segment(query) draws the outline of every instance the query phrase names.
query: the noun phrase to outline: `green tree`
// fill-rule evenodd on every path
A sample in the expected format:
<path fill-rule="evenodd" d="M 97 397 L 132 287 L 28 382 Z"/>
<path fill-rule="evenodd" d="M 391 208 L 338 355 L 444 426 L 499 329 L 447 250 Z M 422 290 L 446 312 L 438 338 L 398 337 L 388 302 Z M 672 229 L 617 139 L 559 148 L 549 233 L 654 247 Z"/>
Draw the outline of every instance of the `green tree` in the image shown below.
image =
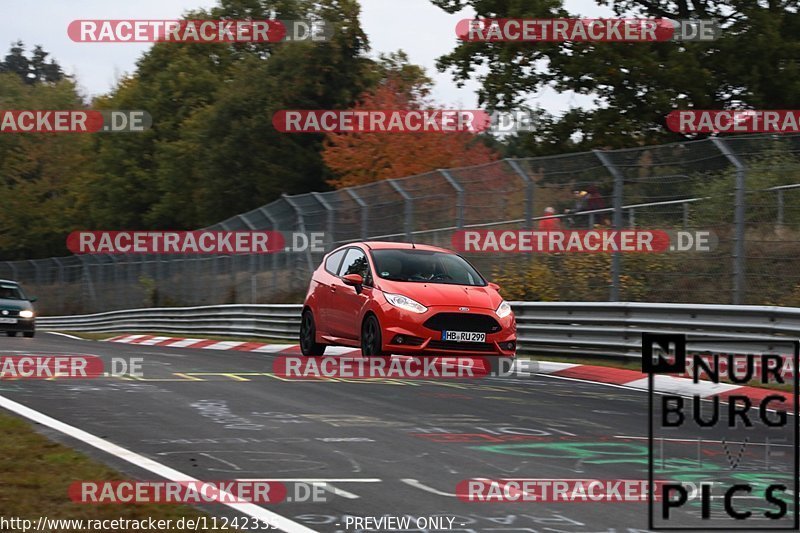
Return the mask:
<path fill-rule="evenodd" d="M 665 117 L 671 110 L 684 108 L 717 109 L 744 107 L 780 109 L 794 109 L 800 102 L 800 18 L 797 0 L 754 1 L 750 0 L 597 0 L 599 5 L 610 6 L 620 16 L 668 17 L 672 19 L 717 18 L 723 26 L 722 38 L 714 42 L 592 43 L 498 43 L 463 42 L 437 62 L 441 71 L 451 71 L 458 82 L 468 79 L 480 68 L 487 71 L 481 78 L 480 101 L 491 109 L 509 109 L 519 107 L 528 98 L 546 88 L 595 96 L 596 109 L 574 109 L 560 117 L 543 116 L 544 131 L 522 135 L 511 143 L 512 155 L 552 153 L 596 147 L 618 147 L 681 140 L 684 136 L 666 130 Z M 561 0 L 431 0 L 435 4 L 452 14 L 471 6 L 481 18 L 546 18 L 574 16 L 565 10 Z"/>
<path fill-rule="evenodd" d="M 0 135 L 0 239 L 0 259 L 24 259 L 66 254 L 65 239 L 79 218 L 73 199 L 73 186 L 88 176 L 91 158 L 91 138 L 88 134 L 5 133 Z M 29 84 L 16 73 L 7 72 L 0 75 L 0 109 L 81 109 L 86 108 L 73 81 L 66 79 L 52 83 Z"/>
<path fill-rule="evenodd" d="M 53 83 L 63 80 L 65 76 L 60 66 L 53 60 L 47 61 L 48 53 L 38 44 L 34 49 L 29 59 L 25 54 L 25 47 L 23 41 L 16 41 L 10 49 L 9 53 L 0 64 L 0 73 L 13 73 L 19 76 L 22 81 L 30 85 L 41 83 Z"/>
<path fill-rule="evenodd" d="M 271 124 L 272 112 L 288 108 L 347 108 L 375 79 L 373 62 L 364 56 L 368 43 L 358 21 L 359 7 L 355 0 L 223 0 L 220 7 L 187 15 L 187 18 L 244 18 L 321 19 L 337 23 L 332 42 L 299 42 L 248 44 L 157 44 L 139 61 L 136 73 L 121 82 L 112 94 L 97 103 L 102 107 L 148 110 L 153 117 L 153 128 L 145 134 L 104 136 L 98 139 L 98 173 L 82 198 L 94 224 L 110 226 L 171 228 L 204 226 L 273 200 L 282 194 L 322 189 L 330 175 L 320 157 L 322 135 L 290 135 L 278 133 Z"/>

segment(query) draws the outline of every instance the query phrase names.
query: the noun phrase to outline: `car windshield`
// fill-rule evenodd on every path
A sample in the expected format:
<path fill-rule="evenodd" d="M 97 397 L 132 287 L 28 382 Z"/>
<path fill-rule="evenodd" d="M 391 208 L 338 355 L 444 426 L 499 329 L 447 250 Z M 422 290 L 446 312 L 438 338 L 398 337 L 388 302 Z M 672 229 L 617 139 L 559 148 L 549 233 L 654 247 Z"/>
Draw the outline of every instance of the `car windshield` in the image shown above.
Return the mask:
<path fill-rule="evenodd" d="M 406 282 L 418 282 L 475 286 L 486 286 L 486 282 L 482 277 L 466 260 L 455 254 L 434 251 L 411 249 L 384 249 L 371 251 L 378 276 L 386 280 Z"/>
<path fill-rule="evenodd" d="M 25 298 L 20 288 L 12 285 L 0 285 L 0 299 L 24 300 Z"/>

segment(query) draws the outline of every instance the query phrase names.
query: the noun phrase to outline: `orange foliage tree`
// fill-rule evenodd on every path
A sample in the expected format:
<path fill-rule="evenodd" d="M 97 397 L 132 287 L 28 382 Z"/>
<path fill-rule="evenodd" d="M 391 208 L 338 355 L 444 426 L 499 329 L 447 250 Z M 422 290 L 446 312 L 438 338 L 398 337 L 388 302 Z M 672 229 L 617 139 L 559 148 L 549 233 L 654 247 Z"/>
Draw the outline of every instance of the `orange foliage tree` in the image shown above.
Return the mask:
<path fill-rule="evenodd" d="M 336 188 L 340 188 L 423 173 L 441 168 L 448 168 L 484 164 L 498 159 L 499 155 L 483 143 L 476 134 L 468 132 L 361 133 L 348 132 L 327 134 L 322 156 L 325 163 L 337 177 L 327 182 Z M 413 92 L 405 89 L 406 85 L 390 78 L 373 91 L 363 94 L 360 103 L 355 106 L 355 110 L 416 110 L 430 107 L 421 102 L 419 97 L 413 96 Z"/>

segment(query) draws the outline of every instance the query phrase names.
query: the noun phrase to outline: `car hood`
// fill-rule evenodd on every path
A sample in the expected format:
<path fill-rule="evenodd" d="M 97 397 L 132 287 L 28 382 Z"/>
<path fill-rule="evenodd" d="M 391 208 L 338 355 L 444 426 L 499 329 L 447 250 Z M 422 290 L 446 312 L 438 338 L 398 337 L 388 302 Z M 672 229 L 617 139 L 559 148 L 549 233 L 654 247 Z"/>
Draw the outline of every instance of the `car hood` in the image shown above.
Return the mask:
<path fill-rule="evenodd" d="M 24 300 L 8 299 L 0 298 L 0 310 L 13 310 L 17 311 L 24 310 L 33 310 L 33 307 L 29 301 Z"/>
<path fill-rule="evenodd" d="M 427 307 L 438 306 L 460 306 L 495 310 L 500 305 L 502 298 L 497 291 L 488 286 L 484 287 L 431 283 L 413 282 L 402 282 L 381 280 L 379 284 L 380 289 L 386 292 L 404 295 Z"/>

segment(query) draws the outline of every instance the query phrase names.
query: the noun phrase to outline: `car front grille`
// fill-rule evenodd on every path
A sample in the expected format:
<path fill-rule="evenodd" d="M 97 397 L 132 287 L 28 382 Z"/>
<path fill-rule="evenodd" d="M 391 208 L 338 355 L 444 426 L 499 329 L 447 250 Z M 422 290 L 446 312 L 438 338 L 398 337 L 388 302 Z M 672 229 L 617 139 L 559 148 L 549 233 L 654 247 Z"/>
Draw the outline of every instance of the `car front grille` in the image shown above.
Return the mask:
<path fill-rule="evenodd" d="M 429 349 L 433 349 L 459 351 L 470 352 L 494 352 L 496 349 L 493 344 L 485 343 L 467 343 L 451 341 L 431 340 L 426 347 Z"/>
<path fill-rule="evenodd" d="M 459 313 L 438 313 L 427 320 L 424 324 L 425 327 L 436 331 L 467 331 L 472 332 L 495 333 L 502 329 L 498 322 L 491 316 L 483 314 Z"/>

